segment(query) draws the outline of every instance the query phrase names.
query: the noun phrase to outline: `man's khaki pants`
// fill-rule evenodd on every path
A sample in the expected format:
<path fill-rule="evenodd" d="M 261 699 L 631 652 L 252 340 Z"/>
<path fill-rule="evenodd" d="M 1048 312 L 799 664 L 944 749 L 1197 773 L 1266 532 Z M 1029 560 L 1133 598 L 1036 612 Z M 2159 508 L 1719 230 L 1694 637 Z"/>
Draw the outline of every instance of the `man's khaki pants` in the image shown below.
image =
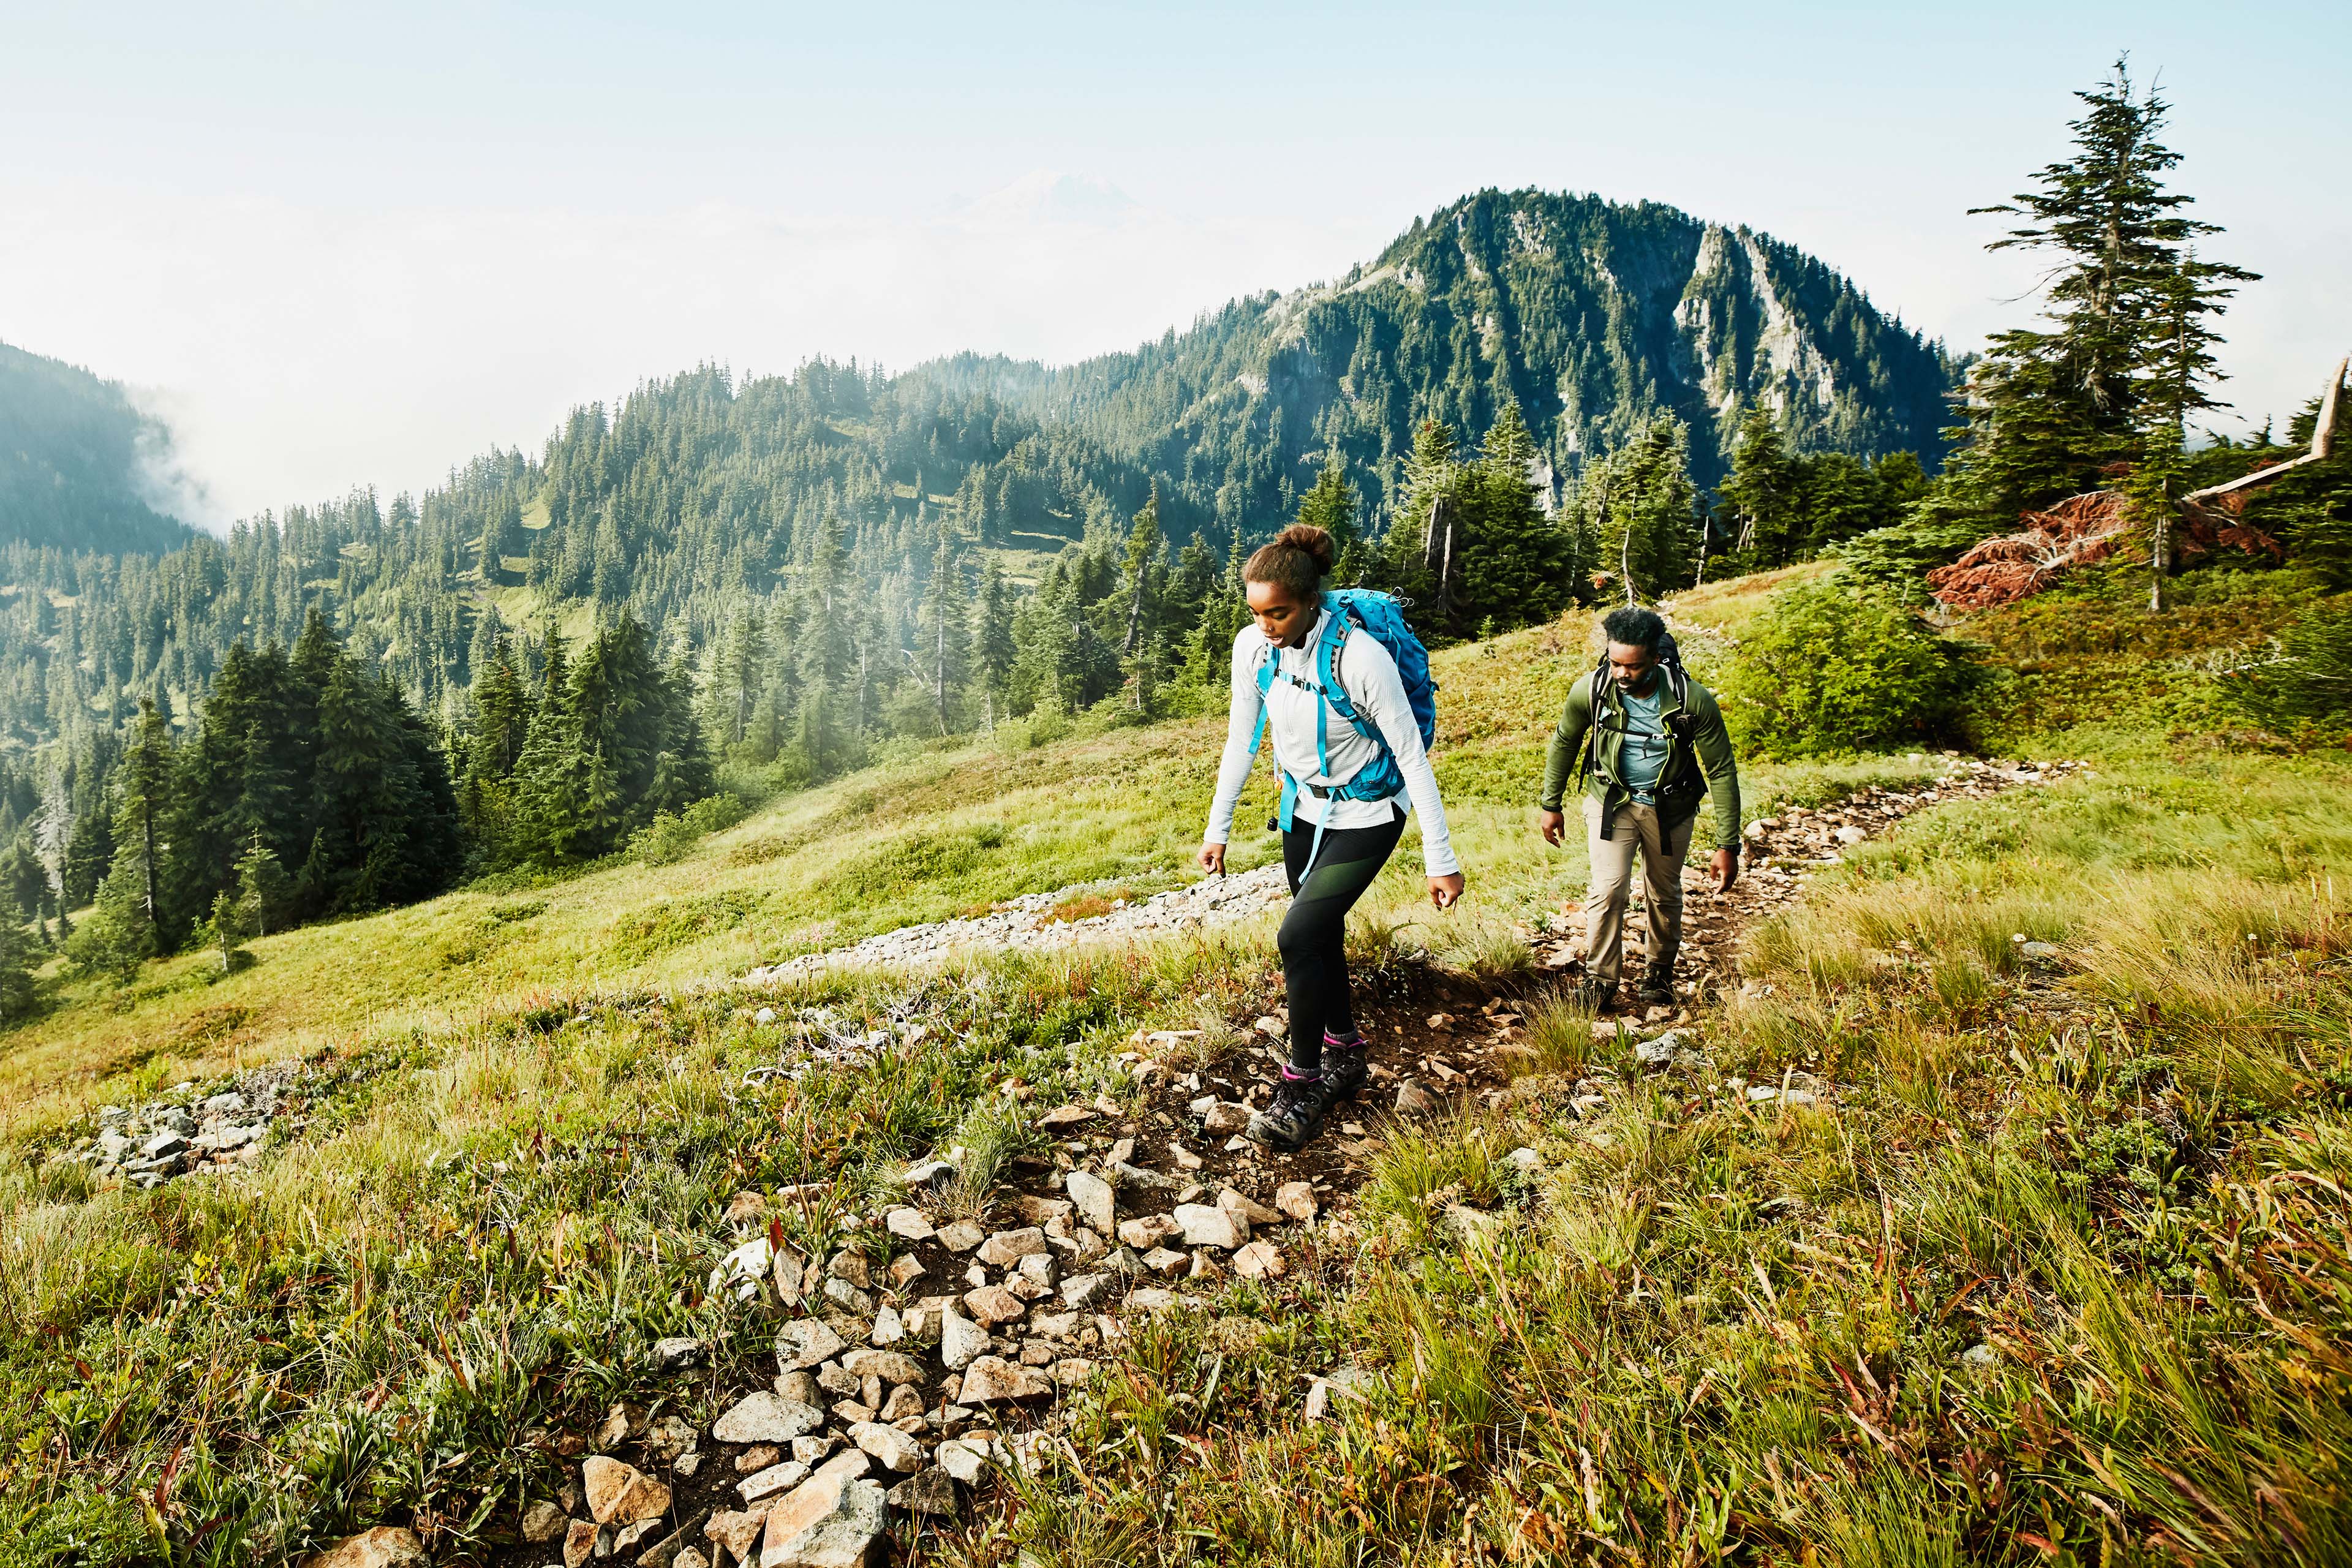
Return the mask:
<path fill-rule="evenodd" d="M 1611 838 L 1601 837 L 1601 805 L 1589 796 L 1583 801 L 1591 881 L 1584 905 L 1587 978 L 1612 988 L 1619 983 L 1625 911 L 1636 849 L 1642 862 L 1647 927 L 1647 958 L 1652 972 L 1670 975 L 1681 937 L 1683 905 L 1681 875 L 1696 816 L 1694 812 L 1670 832 L 1662 832 L 1656 806 L 1628 803 L 1618 807 Z"/>

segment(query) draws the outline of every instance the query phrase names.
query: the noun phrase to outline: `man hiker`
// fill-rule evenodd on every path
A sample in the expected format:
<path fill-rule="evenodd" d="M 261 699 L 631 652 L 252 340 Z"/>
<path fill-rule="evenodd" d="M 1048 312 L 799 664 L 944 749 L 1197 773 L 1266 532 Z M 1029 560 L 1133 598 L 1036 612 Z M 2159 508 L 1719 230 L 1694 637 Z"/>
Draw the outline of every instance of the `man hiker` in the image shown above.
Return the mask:
<path fill-rule="evenodd" d="M 1647 964 L 1637 989 L 1644 1005 L 1674 1005 L 1674 966 L 1681 937 L 1682 873 L 1702 792 L 1712 798 L 1717 845 L 1710 865 L 1717 892 L 1727 891 L 1737 879 L 1741 822 L 1738 777 L 1731 745 L 1715 697 L 1684 673 L 1661 616 L 1648 609 L 1628 606 L 1612 611 L 1602 620 L 1608 647 L 1603 663 L 1571 689 L 1549 748 L 1538 824 L 1546 842 L 1558 846 L 1564 837 L 1563 794 L 1572 776 L 1582 787 L 1591 882 L 1584 903 L 1586 935 L 1582 998 L 1599 1013 L 1614 1005 L 1618 989 L 1625 910 L 1634 855 L 1642 859 L 1648 935 Z"/>

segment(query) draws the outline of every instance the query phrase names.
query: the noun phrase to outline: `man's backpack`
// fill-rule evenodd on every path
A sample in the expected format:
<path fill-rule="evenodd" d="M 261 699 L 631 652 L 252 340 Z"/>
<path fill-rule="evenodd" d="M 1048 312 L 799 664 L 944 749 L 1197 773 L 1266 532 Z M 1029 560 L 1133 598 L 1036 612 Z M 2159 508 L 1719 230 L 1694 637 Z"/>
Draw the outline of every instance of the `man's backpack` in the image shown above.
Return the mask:
<path fill-rule="evenodd" d="M 1674 703 L 1675 714 L 1667 721 L 1671 735 L 1686 747 L 1691 743 L 1695 728 L 1688 708 L 1689 678 L 1679 655 L 1678 647 L 1671 633 L 1662 632 L 1657 645 L 1658 667 Z M 1598 762 L 1599 742 L 1605 711 L 1601 700 L 1612 679 L 1605 648 L 1589 678 L 1588 698 L 1589 723 L 1576 777 L 1589 779 Z"/>
<path fill-rule="evenodd" d="M 1316 679 L 1313 685 L 1286 677 L 1318 695 L 1318 771 L 1328 776 L 1328 720 L 1334 711 L 1378 746 L 1378 755 L 1342 784 L 1305 786 L 1320 798 L 1378 800 L 1391 798 L 1404 788 L 1404 781 L 1391 748 L 1372 721 L 1359 711 L 1338 678 L 1338 663 L 1349 637 L 1358 632 L 1370 637 L 1391 653 L 1424 748 L 1434 742 L 1436 689 L 1425 647 L 1403 617 L 1402 605 L 1390 595 L 1362 588 L 1327 592 L 1323 601 L 1329 611 L 1316 649 Z M 1295 799 L 1301 785 L 1284 770 L 1277 825 L 1285 832 L 1291 826 Z M 1279 655 L 1269 646 L 1257 668 L 1256 682 L 1263 700 L 1278 677 Z M 1264 737 L 1268 719 L 1263 707 L 1251 750 L 1254 756 Z M 1318 825 L 1316 847 L 1319 850 L 1322 826 Z"/>

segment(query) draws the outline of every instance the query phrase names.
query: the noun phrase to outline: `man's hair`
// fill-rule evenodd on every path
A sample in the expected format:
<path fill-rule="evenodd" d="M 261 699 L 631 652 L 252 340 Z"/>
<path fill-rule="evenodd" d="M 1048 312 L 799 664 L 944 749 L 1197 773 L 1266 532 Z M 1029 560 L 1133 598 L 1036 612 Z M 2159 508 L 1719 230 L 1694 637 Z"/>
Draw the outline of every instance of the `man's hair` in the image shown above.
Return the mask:
<path fill-rule="evenodd" d="M 1605 636 L 1611 642 L 1638 647 L 1655 653 L 1665 633 L 1665 626 L 1662 617 L 1653 610 L 1636 606 L 1622 606 L 1610 612 L 1603 619 L 1602 625 Z"/>

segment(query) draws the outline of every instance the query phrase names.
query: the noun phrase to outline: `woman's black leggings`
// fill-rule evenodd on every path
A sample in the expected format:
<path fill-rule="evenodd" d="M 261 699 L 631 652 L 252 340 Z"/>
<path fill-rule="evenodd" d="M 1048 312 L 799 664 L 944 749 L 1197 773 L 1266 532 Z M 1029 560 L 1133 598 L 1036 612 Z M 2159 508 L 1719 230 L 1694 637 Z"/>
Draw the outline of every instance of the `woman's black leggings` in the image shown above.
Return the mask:
<path fill-rule="evenodd" d="M 1289 1009 L 1293 1071 L 1302 1074 L 1319 1074 L 1324 1032 L 1346 1036 L 1353 1027 L 1344 944 L 1346 915 L 1386 863 L 1401 838 L 1405 816 L 1400 808 L 1393 821 L 1381 826 L 1327 830 L 1317 854 L 1314 825 L 1299 819 L 1284 837 L 1285 865 L 1294 900 L 1277 932 Z"/>

